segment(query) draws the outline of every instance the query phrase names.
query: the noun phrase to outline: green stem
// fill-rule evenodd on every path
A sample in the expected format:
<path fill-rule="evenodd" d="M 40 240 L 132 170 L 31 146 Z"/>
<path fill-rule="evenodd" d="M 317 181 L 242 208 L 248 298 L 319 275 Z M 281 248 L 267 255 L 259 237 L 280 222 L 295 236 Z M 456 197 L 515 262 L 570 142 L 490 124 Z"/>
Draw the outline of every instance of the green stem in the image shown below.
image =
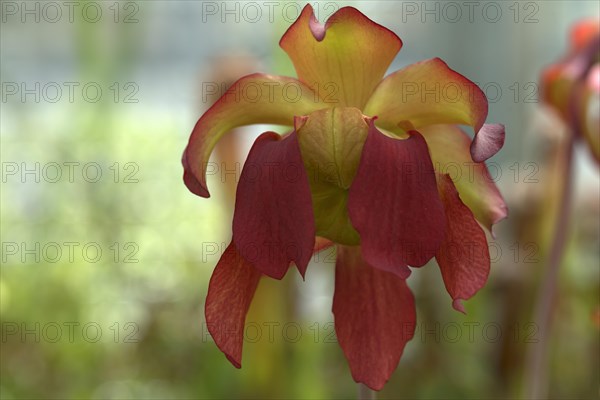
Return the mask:
<path fill-rule="evenodd" d="M 525 383 L 527 391 L 527 397 L 533 399 L 547 398 L 548 382 L 548 347 L 552 322 L 552 315 L 558 284 L 559 269 L 566 245 L 572 198 L 573 175 L 574 137 L 568 137 L 566 145 L 567 149 L 564 173 L 564 185 L 561 196 L 556 224 L 552 241 L 547 269 L 544 272 L 544 279 L 539 290 L 536 303 L 535 318 L 539 334 L 539 341 L 532 346 L 528 356 L 526 374 L 530 376 Z"/>
<path fill-rule="evenodd" d="M 362 383 L 358 383 L 358 399 L 361 400 L 375 400 L 376 398 L 376 392 L 372 390 L 368 387 Z"/>

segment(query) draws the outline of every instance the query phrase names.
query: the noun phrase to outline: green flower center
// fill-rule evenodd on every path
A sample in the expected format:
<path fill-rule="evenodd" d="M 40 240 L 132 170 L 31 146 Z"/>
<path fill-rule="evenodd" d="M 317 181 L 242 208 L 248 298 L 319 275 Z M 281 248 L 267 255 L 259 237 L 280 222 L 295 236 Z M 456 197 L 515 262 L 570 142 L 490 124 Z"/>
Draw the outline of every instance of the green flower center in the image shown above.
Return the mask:
<path fill-rule="evenodd" d="M 343 107 L 319 110 L 297 120 L 296 129 L 303 160 L 308 176 L 310 185 L 317 235 L 344 245 L 360 245 L 360 238 L 358 233 L 351 224 L 347 211 L 348 191 L 356 174 L 359 164 L 364 143 L 367 137 L 368 129 L 366 118 L 359 109 L 351 107 Z"/>

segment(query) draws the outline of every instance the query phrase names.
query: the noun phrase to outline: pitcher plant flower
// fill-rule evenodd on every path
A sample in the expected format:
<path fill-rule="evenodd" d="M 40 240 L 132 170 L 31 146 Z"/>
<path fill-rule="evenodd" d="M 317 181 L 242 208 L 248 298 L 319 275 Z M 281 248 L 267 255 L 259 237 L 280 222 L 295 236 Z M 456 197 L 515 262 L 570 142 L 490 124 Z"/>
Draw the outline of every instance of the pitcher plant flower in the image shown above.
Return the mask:
<path fill-rule="evenodd" d="M 581 21 L 574 25 L 570 35 L 570 50 L 564 59 L 548 67 L 543 71 L 541 85 L 543 101 L 557 112 L 560 117 L 570 129 L 575 138 L 585 140 L 596 161 L 600 163 L 600 19 L 590 19 Z"/>
<path fill-rule="evenodd" d="M 507 215 L 505 203 L 489 174 L 484 161 L 503 147 L 504 126 L 484 123 L 489 109 L 485 95 L 478 87 L 438 58 L 417 63 L 383 77 L 403 43 L 395 33 L 377 24 L 352 7 L 341 8 L 321 26 L 308 4 L 279 42 L 293 62 L 298 78 L 259 74 L 242 77 L 197 121 L 183 155 L 184 182 L 192 193 L 209 198 L 205 175 L 206 166 L 215 143 L 232 128 L 250 124 L 275 124 L 293 127 L 286 136 L 267 131 L 258 137 L 250 151 L 239 178 L 233 222 L 233 237 L 211 276 L 205 307 L 207 326 L 218 347 L 237 368 L 241 367 L 244 321 L 261 276 L 281 279 L 293 262 L 303 277 L 313 253 L 330 246 L 336 245 L 335 290 L 332 305 L 338 341 L 348 361 L 353 378 L 375 390 L 381 389 L 397 366 L 405 346 L 414 334 L 416 315 L 414 299 L 406 280 L 411 272 L 410 267 L 422 267 L 435 256 L 455 309 L 465 312 L 460 301 L 472 297 L 486 282 L 490 266 L 487 238 L 480 224 L 487 229 Z M 470 126 L 476 134 L 473 140 L 457 125 Z"/>

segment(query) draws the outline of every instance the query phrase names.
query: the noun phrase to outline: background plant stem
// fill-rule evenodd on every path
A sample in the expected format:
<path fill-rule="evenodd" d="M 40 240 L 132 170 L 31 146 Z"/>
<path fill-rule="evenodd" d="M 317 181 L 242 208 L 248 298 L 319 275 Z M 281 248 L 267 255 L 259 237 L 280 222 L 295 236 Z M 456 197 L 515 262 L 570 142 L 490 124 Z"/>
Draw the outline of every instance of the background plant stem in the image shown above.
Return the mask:
<path fill-rule="evenodd" d="M 558 283 L 559 269 L 566 245 L 572 199 L 573 174 L 574 142 L 573 136 L 569 135 L 566 146 L 564 177 L 564 185 L 560 200 L 557 218 L 550 250 L 547 268 L 544 272 L 544 277 L 537 297 L 534 320 L 537 325 L 539 333 L 539 342 L 533 346 L 528 356 L 525 375 L 529 378 L 525 382 L 527 398 L 534 399 L 547 398 L 548 386 L 548 354 L 550 334 L 552 323 L 552 317 Z"/>

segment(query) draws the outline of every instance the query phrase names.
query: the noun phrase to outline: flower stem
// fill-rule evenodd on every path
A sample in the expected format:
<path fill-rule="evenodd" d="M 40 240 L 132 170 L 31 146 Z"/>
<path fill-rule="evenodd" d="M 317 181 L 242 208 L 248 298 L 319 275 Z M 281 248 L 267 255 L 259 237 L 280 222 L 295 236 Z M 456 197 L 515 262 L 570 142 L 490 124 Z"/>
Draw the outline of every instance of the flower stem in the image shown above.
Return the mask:
<path fill-rule="evenodd" d="M 361 400 L 375 400 L 376 398 L 376 392 L 372 390 L 368 387 L 362 383 L 358 383 L 358 399 Z"/>
<path fill-rule="evenodd" d="M 539 342 L 532 346 L 528 356 L 526 373 L 529 377 L 525 383 L 527 392 L 527 398 L 534 399 L 547 398 L 548 382 L 548 357 L 549 341 L 552 322 L 552 312 L 555 301 L 560 266 L 566 244 L 572 198 L 574 145 L 574 138 L 569 136 L 565 148 L 564 185 L 562 189 L 555 229 L 553 235 L 547 268 L 544 272 L 544 277 L 537 296 L 535 312 L 535 321 L 539 334 Z"/>

